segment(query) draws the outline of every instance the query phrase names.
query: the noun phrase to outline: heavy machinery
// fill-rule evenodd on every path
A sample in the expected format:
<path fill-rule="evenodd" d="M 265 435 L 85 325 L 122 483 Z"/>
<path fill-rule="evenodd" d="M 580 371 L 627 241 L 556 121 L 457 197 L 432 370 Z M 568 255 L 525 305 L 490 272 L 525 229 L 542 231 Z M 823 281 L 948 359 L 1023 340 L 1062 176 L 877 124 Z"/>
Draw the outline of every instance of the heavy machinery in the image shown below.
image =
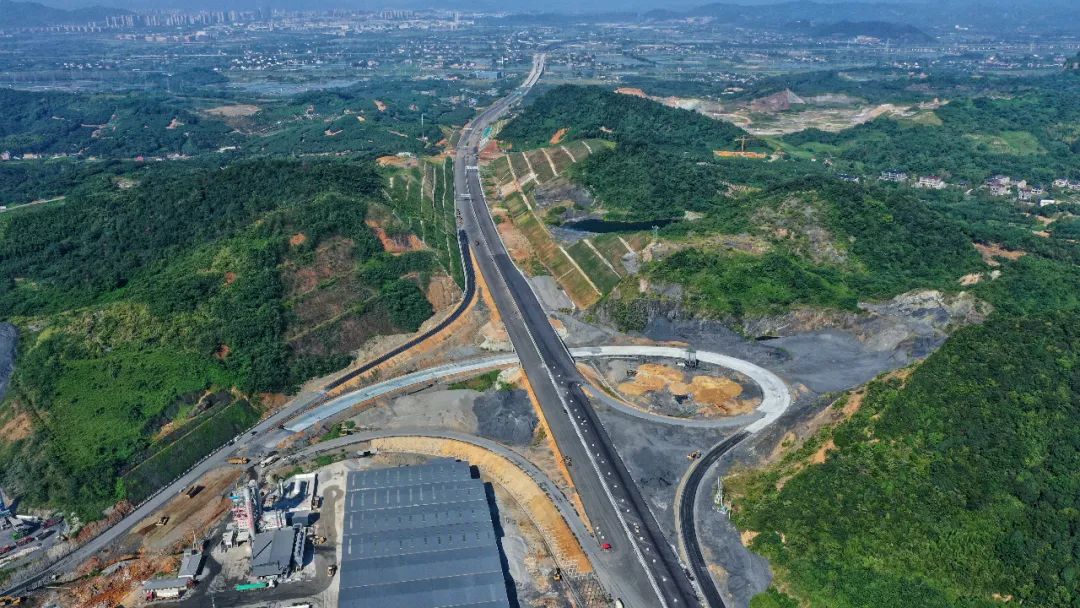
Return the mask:
<path fill-rule="evenodd" d="M 694 450 L 688 454 L 687 458 L 691 461 L 695 460 L 701 456 L 701 451 L 699 450 Z"/>
<path fill-rule="evenodd" d="M 229 464 L 240 465 L 248 464 L 250 461 L 250 459 L 246 457 L 232 457 L 226 460 Z"/>
<path fill-rule="evenodd" d="M 327 568 L 327 573 L 328 577 L 333 577 L 336 573 L 337 569 L 337 565 L 335 564 L 330 564 Z"/>

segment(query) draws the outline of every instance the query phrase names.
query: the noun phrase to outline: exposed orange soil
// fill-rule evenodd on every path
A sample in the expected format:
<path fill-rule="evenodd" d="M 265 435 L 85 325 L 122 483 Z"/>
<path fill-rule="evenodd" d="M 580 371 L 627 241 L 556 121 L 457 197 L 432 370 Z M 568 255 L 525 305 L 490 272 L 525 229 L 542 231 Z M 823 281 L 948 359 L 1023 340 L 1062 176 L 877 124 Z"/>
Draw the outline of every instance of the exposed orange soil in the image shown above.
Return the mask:
<path fill-rule="evenodd" d="M 724 158 L 736 158 L 759 159 L 763 159 L 768 158 L 766 154 L 757 152 L 737 151 L 719 150 L 715 150 L 714 154 L 719 157 Z"/>
<path fill-rule="evenodd" d="M 696 375 L 687 383 L 684 372 L 665 365 L 655 364 L 643 364 L 637 368 L 637 374 L 634 378 L 619 385 L 618 390 L 628 395 L 640 397 L 650 393 L 666 390 L 676 396 L 692 396 L 697 403 L 712 406 L 716 411 L 704 411 L 705 414 L 737 415 L 751 411 L 756 405 L 755 401 L 735 399 L 742 393 L 742 387 L 736 382 L 730 379 L 705 375 Z"/>
<path fill-rule="evenodd" d="M 412 251 L 416 251 L 426 249 L 426 247 L 420 238 L 416 235 L 411 233 L 390 237 L 384 229 L 375 220 L 369 219 L 364 222 L 373 230 L 382 244 L 385 251 L 392 254 L 397 254 Z"/>
<path fill-rule="evenodd" d="M 412 156 L 385 155 L 377 158 L 377 163 L 383 167 L 392 167 L 407 168 L 416 167 L 418 163 L 417 159 Z"/>
<path fill-rule="evenodd" d="M 184 123 L 180 122 L 177 118 L 173 118 L 170 122 L 170 124 L 165 128 L 169 130 L 174 130 L 184 125 Z"/>
<path fill-rule="evenodd" d="M 65 606 L 73 608 L 96 608 L 102 606 L 128 606 L 139 600 L 137 592 L 142 582 L 160 573 L 178 571 L 180 560 L 175 556 L 154 556 L 131 559 L 110 575 L 100 575 L 84 579 L 64 589 Z M 96 560 L 91 568 L 96 571 L 108 565 Z"/>
<path fill-rule="evenodd" d="M 978 284 L 983 278 L 982 273 L 970 273 L 963 276 L 959 279 L 959 283 L 963 286 L 970 286 Z"/>
<path fill-rule="evenodd" d="M 289 242 L 291 246 L 297 246 L 301 245 L 307 241 L 307 236 L 303 233 L 296 233 L 290 237 Z"/>
<path fill-rule="evenodd" d="M 1013 261 L 1025 256 L 1027 252 L 1016 250 L 1009 250 L 998 244 L 988 244 L 976 243 L 974 246 L 980 253 L 984 262 L 988 265 L 994 267 L 1000 266 L 1000 262 L 995 258 L 1001 258 Z"/>
<path fill-rule="evenodd" d="M 827 455 L 837 447 L 834 441 L 830 437 L 811 457 L 809 463 L 813 465 L 822 464 L 826 461 Z"/>
<path fill-rule="evenodd" d="M 498 141 L 491 139 L 488 143 L 480 152 L 479 158 L 483 162 L 487 162 L 495 159 L 499 157 L 503 154 Z"/>
<path fill-rule="evenodd" d="M 647 363 L 640 365 L 637 369 L 637 374 L 631 380 L 621 383 L 618 388 L 623 393 L 634 396 L 641 396 L 651 392 L 661 391 L 673 384 L 683 384 L 684 377 L 683 373 L 667 366 L 658 364 Z"/>
<path fill-rule="evenodd" d="M 280 393 L 259 393 L 258 396 L 261 404 L 264 410 L 264 417 L 274 411 L 278 410 L 288 402 L 289 398 L 287 395 Z"/>
<path fill-rule="evenodd" d="M 697 402 L 711 405 L 718 408 L 726 415 L 736 415 L 752 411 L 756 405 L 755 401 L 735 399 L 742 393 L 742 387 L 736 382 L 729 379 L 703 375 L 698 375 L 693 378 L 689 386 L 689 391 Z"/>
<path fill-rule="evenodd" d="M 861 408 L 865 395 L 864 389 L 850 394 L 847 401 L 842 409 L 842 412 L 845 418 L 849 418 L 855 414 Z"/>
<path fill-rule="evenodd" d="M 555 134 L 551 137 L 549 143 L 552 145 L 557 145 L 561 143 L 565 137 L 568 131 L 568 128 L 562 128 L 557 130 Z"/>
<path fill-rule="evenodd" d="M 452 278 L 445 274 L 441 274 L 432 277 L 427 290 L 426 297 L 436 311 L 442 310 L 451 306 L 457 302 L 460 298 L 461 291 Z"/>
<path fill-rule="evenodd" d="M 506 219 L 500 222 L 496 226 L 498 232 L 512 258 L 518 263 L 522 264 L 528 261 L 531 256 L 530 245 L 527 238 L 509 219 L 508 215 L 503 211 L 496 209 L 492 211 Z"/>
<path fill-rule="evenodd" d="M 621 94 L 629 95 L 637 97 L 646 98 L 647 96 L 645 92 L 641 88 L 625 87 L 620 87 L 615 90 L 616 93 Z"/>
<path fill-rule="evenodd" d="M 229 271 L 224 274 L 224 280 L 226 286 L 233 284 L 237 278 L 236 273 Z"/>
<path fill-rule="evenodd" d="M 213 354 L 217 359 L 221 360 L 225 360 L 231 353 L 231 349 L 229 345 L 225 344 L 220 344 Z"/>
<path fill-rule="evenodd" d="M 8 442 L 12 442 L 24 439 L 30 435 L 33 427 L 31 417 L 25 412 L 20 412 L 5 423 L 0 429 L 0 438 Z"/>
<path fill-rule="evenodd" d="M 114 506 L 107 517 L 101 520 L 89 523 L 80 530 L 76 537 L 76 543 L 81 544 L 91 539 L 121 519 L 133 510 L 133 506 L 125 500 L 118 503 Z"/>
<path fill-rule="evenodd" d="M 145 550 L 153 552 L 164 552 L 176 550 L 189 543 L 193 531 L 199 536 L 225 513 L 229 506 L 229 501 L 225 494 L 244 473 L 243 467 L 229 465 L 210 471 L 196 482 L 204 488 L 192 498 L 179 494 L 174 497 L 163 507 L 137 524 L 133 533 L 141 538 Z M 169 522 L 163 526 L 156 526 L 157 520 L 163 516 L 169 516 Z"/>
<path fill-rule="evenodd" d="M 235 104 L 237 105 L 219 106 L 205 110 L 206 113 L 212 115 L 233 118 L 250 116 L 255 114 L 261 110 L 259 106 L 248 104 Z"/>
<path fill-rule="evenodd" d="M 328 240 L 316 249 L 314 262 L 310 265 L 299 267 L 292 265 L 287 265 L 283 273 L 283 280 L 288 294 L 293 295 L 307 293 L 315 289 L 322 280 L 350 271 L 353 266 L 352 253 L 354 245 L 353 240 L 337 237 Z"/>

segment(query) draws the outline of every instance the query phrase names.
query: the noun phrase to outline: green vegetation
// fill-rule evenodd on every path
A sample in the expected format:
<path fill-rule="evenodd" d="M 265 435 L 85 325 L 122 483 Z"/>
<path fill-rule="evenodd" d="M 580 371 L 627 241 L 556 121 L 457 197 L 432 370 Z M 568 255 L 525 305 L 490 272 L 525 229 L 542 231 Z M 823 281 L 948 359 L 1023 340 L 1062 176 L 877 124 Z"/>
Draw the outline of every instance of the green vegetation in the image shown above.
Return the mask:
<path fill-rule="evenodd" d="M 574 139 L 593 138 L 608 139 L 621 143 L 635 143 L 649 145 L 668 151 L 688 154 L 699 157 L 710 157 L 715 149 L 733 149 L 744 131 L 727 123 L 710 119 L 697 112 L 666 107 L 646 99 L 613 93 L 600 88 L 563 85 L 548 91 L 535 100 L 522 115 L 508 123 L 500 132 L 499 137 L 512 143 L 515 149 L 529 149 L 546 145 L 558 129 L 569 129 L 565 137 Z"/>
<path fill-rule="evenodd" d="M 85 519 L 94 519 L 104 507 L 120 499 L 137 500 L 257 419 L 261 411 L 244 397 L 264 392 L 290 392 L 301 382 L 347 365 L 349 350 L 371 335 L 415 330 L 433 311 L 417 282 L 432 273 L 432 254 L 386 255 L 364 220 L 384 181 L 371 163 L 332 162 L 250 161 L 225 167 L 164 164 L 140 169 L 134 182 L 121 189 L 112 174 L 95 175 L 69 194 L 63 208 L 44 206 L 0 218 L 0 309 L 24 332 L 9 402 L 31 415 L 36 432 L 26 439 L 0 443 L 0 457 L 14 464 L 2 470 L 2 485 L 28 502 L 75 510 Z M 328 339 L 351 314 L 350 335 L 334 340 Z M 331 277 L 317 283 L 305 277 Z"/>
<path fill-rule="evenodd" d="M 498 379 L 501 370 L 492 370 L 471 378 L 452 383 L 449 388 L 456 390 L 472 390 L 480 392 L 484 392 L 499 386 Z"/>
<path fill-rule="evenodd" d="M 785 253 L 774 252 L 761 256 L 736 253 L 713 254 L 687 249 L 674 254 L 653 270 L 653 277 L 686 285 L 690 291 L 685 301 L 693 307 L 719 314 L 740 317 L 744 315 L 760 315 L 782 312 L 795 304 L 854 310 L 857 302 L 855 295 L 844 283 L 838 271 L 827 268 L 814 268 Z"/>
<path fill-rule="evenodd" d="M 200 114 L 171 98 L 149 95 L 77 95 L 57 92 L 39 93 L 0 89 L 0 105 L 6 109 L 0 117 L 0 149 L 16 153 L 77 153 L 92 156 L 133 158 L 140 155 L 193 154 L 214 150 L 239 140 L 230 127 L 220 121 Z"/>
<path fill-rule="evenodd" d="M 390 238 L 414 233 L 434 252 L 435 261 L 463 287 L 464 279 L 458 240 L 453 191 L 453 160 L 445 159 L 440 162 L 426 160 L 418 161 L 417 166 L 389 171 L 389 183 L 385 191 L 391 210 L 386 213 L 373 213 Z"/>
<path fill-rule="evenodd" d="M 984 325 L 962 329 L 906 380 L 882 380 L 872 385 L 859 411 L 849 420 L 813 439 L 778 466 L 729 484 L 741 493 L 735 517 L 740 528 L 760 531 L 752 546 L 771 560 L 784 587 L 803 605 L 844 607 L 935 606 L 996 606 L 995 594 L 1026 604 L 1051 607 L 1074 606 L 1077 599 L 1075 556 L 1080 549 L 1080 535 L 1075 534 L 1075 497 L 1080 490 L 1080 466 L 1075 429 L 1079 421 L 1080 341 L 1073 311 L 1045 311 L 1025 317 L 998 316 Z M 837 446 L 822 465 L 800 465 L 828 439 Z"/>
<path fill-rule="evenodd" d="M 763 255 L 685 248 L 646 269 L 653 278 L 682 285 L 687 289 L 687 303 L 699 310 L 726 316 L 776 314 L 798 304 L 852 310 L 858 300 L 886 298 L 917 288 L 955 289 L 957 278 L 982 266 L 960 224 L 949 219 L 908 191 L 845 184 L 824 178 L 806 178 L 724 201 L 727 207 L 706 220 L 675 224 L 665 229 L 662 234 L 691 242 L 718 233 L 751 233 L 769 244 L 769 251 Z"/>
<path fill-rule="evenodd" d="M 380 303 L 389 313 L 391 319 L 395 325 L 409 332 L 414 332 L 418 330 L 421 324 L 434 314 L 433 308 L 415 282 L 405 279 L 397 279 L 383 286 L 380 292 Z"/>
<path fill-rule="evenodd" d="M 123 475 L 117 485 L 119 495 L 137 503 L 185 471 L 206 455 L 208 446 L 220 446 L 258 421 L 260 416 L 259 410 L 245 401 L 237 401 L 204 418 L 193 429 L 185 430 L 184 434 Z"/>
<path fill-rule="evenodd" d="M 812 129 L 787 136 L 783 140 L 796 154 L 801 151 L 833 159 L 839 167 L 850 172 L 870 174 L 892 167 L 900 167 L 920 175 L 935 174 L 977 183 L 995 174 L 1006 174 L 1048 185 L 1056 177 L 1076 177 L 1080 161 L 1080 88 L 1074 80 L 1044 81 L 1044 89 L 1005 99 L 975 97 L 955 100 L 935 111 L 941 122 L 940 126 L 884 117 L 840 133 L 826 133 Z"/>

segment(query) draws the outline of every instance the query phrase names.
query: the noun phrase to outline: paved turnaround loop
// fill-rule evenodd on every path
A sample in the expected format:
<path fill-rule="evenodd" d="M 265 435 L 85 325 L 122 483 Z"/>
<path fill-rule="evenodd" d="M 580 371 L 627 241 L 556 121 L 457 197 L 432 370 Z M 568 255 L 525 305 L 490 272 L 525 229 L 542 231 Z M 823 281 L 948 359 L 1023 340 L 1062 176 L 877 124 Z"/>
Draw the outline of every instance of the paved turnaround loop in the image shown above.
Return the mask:
<path fill-rule="evenodd" d="M 678 559 L 672 544 L 664 537 L 581 387 L 585 382 L 566 347 L 555 332 L 533 291 L 506 251 L 487 208 L 477 164 L 479 148 L 490 126 L 529 91 L 543 72 L 545 58 L 542 53 L 535 58 L 532 72 L 520 88 L 487 109 L 466 127 L 459 142 L 455 165 L 455 193 L 465 229 L 474 245 L 474 255 L 560 453 L 573 464 L 568 468 L 598 542 L 611 546 L 604 559 L 623 575 L 608 583 L 611 592 L 626 605 L 641 608 L 681 608 L 698 605 L 697 594 Z"/>

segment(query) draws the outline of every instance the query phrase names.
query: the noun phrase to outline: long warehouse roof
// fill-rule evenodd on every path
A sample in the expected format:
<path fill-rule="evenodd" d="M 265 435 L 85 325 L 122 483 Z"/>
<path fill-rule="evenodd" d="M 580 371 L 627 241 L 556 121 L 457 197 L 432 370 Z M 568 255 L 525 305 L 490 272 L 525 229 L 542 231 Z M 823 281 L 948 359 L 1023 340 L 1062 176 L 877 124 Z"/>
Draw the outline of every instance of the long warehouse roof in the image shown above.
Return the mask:
<path fill-rule="evenodd" d="M 352 472 L 347 476 L 338 605 L 342 608 L 365 608 L 373 605 L 382 608 L 509 608 L 505 573 L 492 518 L 492 509 L 483 482 L 473 476 L 468 462 L 440 460 L 423 465 Z"/>

